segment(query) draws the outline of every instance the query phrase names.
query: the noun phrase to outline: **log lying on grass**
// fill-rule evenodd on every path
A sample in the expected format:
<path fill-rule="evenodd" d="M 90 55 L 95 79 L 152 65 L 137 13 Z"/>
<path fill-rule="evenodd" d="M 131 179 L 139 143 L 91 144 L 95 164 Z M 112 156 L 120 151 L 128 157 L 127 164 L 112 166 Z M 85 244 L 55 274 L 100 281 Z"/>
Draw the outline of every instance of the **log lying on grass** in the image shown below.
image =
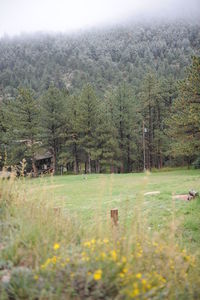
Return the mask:
<path fill-rule="evenodd" d="M 190 190 L 188 194 L 176 195 L 173 196 L 173 199 L 177 199 L 189 201 L 193 199 L 199 195 L 199 193 L 193 190 Z"/>
<path fill-rule="evenodd" d="M 186 194 L 182 194 L 180 195 L 175 195 L 171 198 L 175 199 L 188 201 L 186 200 L 188 200 L 188 195 Z"/>
<path fill-rule="evenodd" d="M 184 195 L 176 195 L 172 196 L 172 199 L 185 200 L 187 201 L 188 199 L 188 195 L 186 194 Z"/>
<path fill-rule="evenodd" d="M 148 192 L 144 193 L 144 196 L 151 195 L 156 195 L 160 194 L 160 191 L 151 191 L 153 192 Z"/>

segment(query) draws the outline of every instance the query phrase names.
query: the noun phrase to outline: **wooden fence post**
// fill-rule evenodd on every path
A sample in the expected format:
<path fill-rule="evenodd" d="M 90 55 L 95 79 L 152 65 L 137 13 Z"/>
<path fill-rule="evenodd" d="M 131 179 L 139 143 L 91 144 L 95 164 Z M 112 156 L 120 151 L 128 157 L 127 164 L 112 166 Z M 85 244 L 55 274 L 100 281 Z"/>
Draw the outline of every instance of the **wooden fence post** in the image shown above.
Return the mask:
<path fill-rule="evenodd" d="M 116 208 L 112 209 L 111 209 L 110 213 L 111 211 L 111 218 L 113 225 L 117 226 L 118 224 L 118 209 Z"/>
<path fill-rule="evenodd" d="M 61 207 L 55 207 L 53 208 L 55 213 L 55 214 L 60 215 L 61 211 Z"/>

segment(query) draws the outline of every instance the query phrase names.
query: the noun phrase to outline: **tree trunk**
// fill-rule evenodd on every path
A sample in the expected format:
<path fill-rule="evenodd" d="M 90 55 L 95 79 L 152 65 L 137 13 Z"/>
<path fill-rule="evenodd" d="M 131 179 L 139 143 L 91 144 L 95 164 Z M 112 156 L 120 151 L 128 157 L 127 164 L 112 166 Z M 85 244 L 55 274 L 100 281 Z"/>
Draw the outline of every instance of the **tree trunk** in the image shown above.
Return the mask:
<path fill-rule="evenodd" d="M 74 145 L 74 174 L 78 174 L 78 164 L 77 151 L 77 147 L 75 142 Z"/>
<path fill-rule="evenodd" d="M 152 111 L 150 103 L 149 105 L 149 133 L 148 135 L 149 139 L 148 144 L 149 148 L 148 146 L 149 150 L 149 164 L 148 169 L 151 170 L 152 166 Z"/>
<path fill-rule="evenodd" d="M 98 160 L 96 160 L 96 173 L 100 173 L 100 164 Z"/>
<path fill-rule="evenodd" d="M 32 166 L 34 175 L 32 176 L 37 177 L 38 175 L 38 170 L 36 166 L 36 162 L 35 157 L 32 157 Z"/>
<path fill-rule="evenodd" d="M 89 153 L 88 155 L 88 172 L 90 175 L 91 171 L 91 158 Z"/>
<path fill-rule="evenodd" d="M 56 170 L 56 154 L 54 150 L 53 155 L 52 161 L 53 165 L 53 174 L 55 174 Z"/>
<path fill-rule="evenodd" d="M 187 162 L 187 168 L 189 171 L 190 167 L 191 161 L 190 157 L 188 157 L 186 158 Z"/>
<path fill-rule="evenodd" d="M 160 149 L 159 154 L 159 167 L 161 170 L 163 166 L 162 153 Z"/>
<path fill-rule="evenodd" d="M 115 171 L 113 163 L 112 164 L 110 167 L 110 173 L 115 173 Z"/>
<path fill-rule="evenodd" d="M 128 172 L 131 172 L 131 166 L 130 151 L 130 135 L 127 136 L 128 141 L 127 154 L 127 166 L 128 164 L 127 168 Z"/>
<path fill-rule="evenodd" d="M 121 156 L 121 160 L 120 173 L 123 173 L 124 171 L 123 153 L 124 146 L 123 142 L 124 143 L 123 125 L 122 122 L 123 109 L 120 101 L 120 108 L 119 106 L 120 116 L 119 128 L 120 138 L 120 144 Z"/>
<path fill-rule="evenodd" d="M 78 166 L 77 157 L 75 154 L 74 159 L 74 163 L 73 164 L 74 174 L 76 174 L 77 176 L 78 172 Z"/>
<path fill-rule="evenodd" d="M 52 160 L 53 170 L 53 174 L 55 174 L 57 167 L 57 142 L 55 138 L 54 138 L 52 150 L 52 156 L 53 154 Z"/>
<path fill-rule="evenodd" d="M 158 145 L 158 157 L 159 155 L 158 160 L 159 167 L 161 170 L 163 162 L 162 161 L 162 153 L 161 146 L 162 144 L 161 139 L 159 136 Z M 162 130 L 161 125 L 161 116 L 159 103 L 157 104 L 158 110 L 158 122 L 159 132 L 163 131 Z"/>
<path fill-rule="evenodd" d="M 74 158 L 73 168 L 74 174 L 76 174 L 77 176 L 78 172 L 78 168 L 76 159 L 76 155 Z"/>

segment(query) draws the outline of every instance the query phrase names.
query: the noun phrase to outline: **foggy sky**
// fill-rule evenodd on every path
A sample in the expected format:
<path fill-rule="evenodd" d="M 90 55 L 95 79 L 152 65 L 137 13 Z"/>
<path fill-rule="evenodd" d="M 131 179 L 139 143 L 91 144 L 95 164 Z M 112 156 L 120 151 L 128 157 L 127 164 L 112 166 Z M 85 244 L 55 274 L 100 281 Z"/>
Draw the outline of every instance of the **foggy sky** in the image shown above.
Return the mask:
<path fill-rule="evenodd" d="M 171 17 L 172 18 L 192 18 L 198 16 L 200 17 L 200 0 L 0 0 L 0 37 L 5 34 L 14 35 L 24 32 L 47 31 L 57 31 L 62 32 L 88 28 L 96 26 L 115 24 L 131 19 L 143 17 L 147 18 L 152 17 L 157 17 L 160 19 Z"/>

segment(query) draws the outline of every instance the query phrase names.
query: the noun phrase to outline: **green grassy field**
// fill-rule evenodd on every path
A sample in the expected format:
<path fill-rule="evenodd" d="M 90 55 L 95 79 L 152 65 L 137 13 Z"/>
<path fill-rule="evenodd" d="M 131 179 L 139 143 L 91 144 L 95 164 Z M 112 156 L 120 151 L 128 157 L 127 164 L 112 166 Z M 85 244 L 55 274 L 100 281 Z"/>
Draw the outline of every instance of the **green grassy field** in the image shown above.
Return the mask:
<path fill-rule="evenodd" d="M 187 194 L 190 189 L 200 190 L 200 170 L 180 170 L 176 171 L 172 171 L 147 174 L 111 174 L 68 176 L 58 176 L 32 180 L 25 185 L 35 198 L 48 196 L 50 202 L 54 203 L 55 207 L 60 207 L 63 212 L 70 214 L 74 214 L 85 223 L 93 222 L 94 218 L 106 220 L 109 218 L 110 209 L 115 208 L 119 208 L 119 217 L 121 221 L 132 222 L 137 211 L 138 203 L 140 207 L 140 213 L 148 219 L 147 225 L 150 231 L 160 230 L 171 225 L 172 219 L 176 220 L 180 227 L 184 241 L 190 246 L 198 247 L 200 244 L 200 204 L 199 199 L 194 201 L 189 202 L 182 200 L 172 200 L 172 195 L 183 194 Z M 151 192 L 154 191 L 160 191 L 159 195 L 151 195 L 143 196 L 147 192 Z"/>
<path fill-rule="evenodd" d="M 25 178 L 0 181 L 0 214 L 1 218 L 0 237 L 0 299 L 53 299 L 200 299 L 199 281 L 200 273 L 200 198 L 191 201 L 175 200 L 171 196 L 178 194 L 187 194 L 190 189 L 200 191 L 200 170 L 173 170 L 164 172 L 133 174 L 99 174 L 72 176 L 59 176 L 30 179 Z M 113 228 L 110 217 L 111 208 L 119 208 L 119 226 Z M 146 192 L 160 191 L 158 195 L 144 195 Z M 6 285 L 1 283 L 6 275 L 9 279 Z"/>

